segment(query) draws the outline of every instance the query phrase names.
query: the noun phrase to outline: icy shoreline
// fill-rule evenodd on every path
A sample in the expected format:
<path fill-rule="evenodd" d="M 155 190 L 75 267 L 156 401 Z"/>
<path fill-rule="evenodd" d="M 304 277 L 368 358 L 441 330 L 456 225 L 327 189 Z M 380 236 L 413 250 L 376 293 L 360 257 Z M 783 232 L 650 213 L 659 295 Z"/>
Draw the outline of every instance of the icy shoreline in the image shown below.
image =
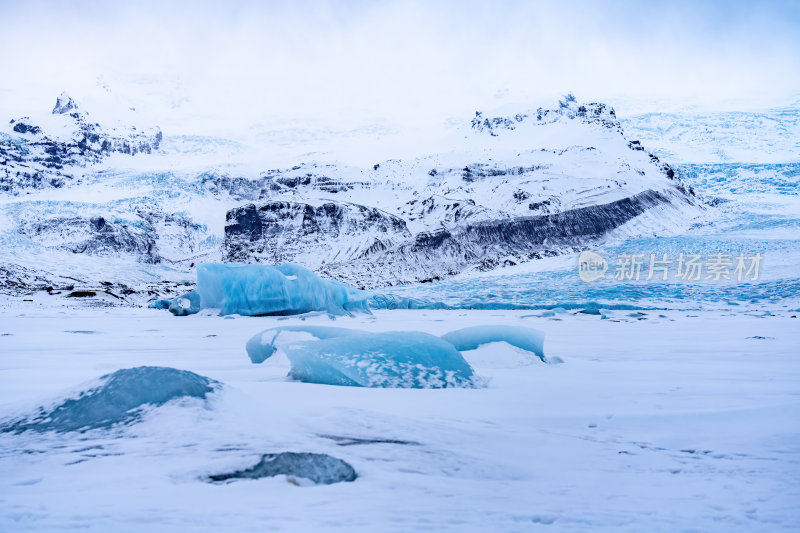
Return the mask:
<path fill-rule="evenodd" d="M 333 321 L 326 316 L 275 318 L 196 316 L 176 318 L 151 309 L 23 309 L 5 310 L 0 321 L 0 417 L 10 416 L 89 379 L 123 368 L 153 364 L 192 371 L 227 385 L 208 407 L 180 403 L 151 410 L 141 423 L 107 432 L 68 435 L 0 435 L 0 529 L 19 531 L 61 528 L 100 531 L 181 530 L 290 530 L 403 531 L 420 529 L 525 531 L 547 526 L 562 531 L 775 530 L 799 525 L 800 414 L 797 312 L 777 311 L 771 316 L 742 312 L 613 311 L 606 321 L 596 315 L 518 311 L 385 311 Z M 548 354 L 564 359 L 563 365 L 546 365 L 513 347 L 496 342 L 463 353 L 477 373 L 490 379 L 487 388 L 430 390 L 366 389 L 308 384 L 286 380 L 288 361 L 280 357 L 252 366 L 245 350 L 246 339 L 267 327 L 302 324 L 360 328 L 372 332 L 407 329 L 439 335 L 456 328 L 479 324 L 529 326 L 546 332 Z M 209 475 L 251 467 L 263 454 L 286 452 L 325 453 L 350 463 L 359 475 L 355 482 L 315 487 L 295 486 L 279 476 L 215 486 L 202 480 Z"/>

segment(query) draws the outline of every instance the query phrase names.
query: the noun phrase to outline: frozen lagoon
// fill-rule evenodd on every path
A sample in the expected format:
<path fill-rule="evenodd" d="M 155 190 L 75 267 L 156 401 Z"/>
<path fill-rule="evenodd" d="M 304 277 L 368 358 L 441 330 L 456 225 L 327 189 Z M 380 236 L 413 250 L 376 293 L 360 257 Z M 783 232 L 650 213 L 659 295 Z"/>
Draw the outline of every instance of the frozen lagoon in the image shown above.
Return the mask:
<path fill-rule="evenodd" d="M 565 313 L 547 317 L 532 311 L 385 311 L 333 321 L 323 315 L 305 318 L 191 316 L 178 319 L 152 309 L 49 309 L 16 302 L 0 319 L 0 417 L 14 416 L 82 383 L 121 368 L 149 365 L 185 369 L 225 384 L 206 404 L 168 404 L 148 412 L 142 422 L 109 431 L 63 434 L 0 434 L 0 531 L 71 529 L 129 531 L 153 530 L 234 531 L 292 530 L 401 531 L 424 529 L 443 531 L 773 531 L 800 528 L 800 322 L 799 313 L 648 311 L 612 311 L 610 321 L 595 315 Z M 264 328 L 288 325 L 324 325 L 376 331 L 415 330 L 440 335 L 457 328 L 481 324 L 522 325 L 545 331 L 548 354 L 565 360 L 563 365 L 546 365 L 528 353 L 498 342 L 463 353 L 478 375 L 491 379 L 486 388 L 428 390 L 339 387 L 287 381 L 288 361 L 278 356 L 253 366 L 244 350 L 247 339 Z M 265 454 L 285 452 L 325 453 L 353 465 L 359 477 L 352 483 L 298 487 L 278 477 L 216 485 L 204 481 L 209 475 L 249 468 Z"/>

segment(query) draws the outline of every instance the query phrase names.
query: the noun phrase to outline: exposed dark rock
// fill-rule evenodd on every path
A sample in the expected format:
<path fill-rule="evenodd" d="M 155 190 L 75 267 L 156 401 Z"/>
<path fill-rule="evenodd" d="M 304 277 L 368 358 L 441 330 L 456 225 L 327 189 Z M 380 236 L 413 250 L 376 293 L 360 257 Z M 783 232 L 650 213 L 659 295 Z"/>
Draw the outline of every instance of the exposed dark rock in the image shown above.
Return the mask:
<path fill-rule="evenodd" d="M 52 114 L 63 114 L 68 113 L 71 111 L 77 110 L 77 105 L 74 101 L 66 92 L 62 92 L 62 93 L 57 99 L 57 101 L 52 111 Z"/>
<path fill-rule="evenodd" d="M 502 218 L 502 214 L 477 205 L 474 199 L 452 199 L 438 195 L 434 195 L 421 200 L 413 200 L 407 203 L 407 217 L 409 221 L 424 220 L 428 227 L 437 228 L 437 227 L 448 228 L 468 222 L 490 219 Z"/>
<path fill-rule="evenodd" d="M 13 131 L 18 133 L 36 135 L 41 133 L 41 128 L 35 125 L 31 124 L 27 122 L 27 117 L 19 120 L 13 127 Z"/>
<path fill-rule="evenodd" d="M 643 151 L 644 151 L 644 147 L 640 144 L 640 141 L 636 140 L 631 140 L 633 141 L 629 141 L 628 145 L 632 150 Z"/>
<path fill-rule="evenodd" d="M 154 236 L 148 229 L 118 222 L 112 223 L 101 217 L 84 218 L 80 217 L 58 217 L 34 221 L 21 225 L 20 232 L 33 240 L 39 240 L 49 247 L 56 247 L 78 253 L 105 256 L 116 256 L 120 254 L 129 254 L 135 256 L 142 263 L 160 263 Z"/>
<path fill-rule="evenodd" d="M 97 293 L 93 291 L 74 291 L 67 294 L 67 297 L 78 298 L 88 297 L 92 297 L 96 296 Z"/>
<path fill-rule="evenodd" d="M 133 256 L 138 262 L 154 264 L 166 261 L 172 263 L 190 261 L 198 249 L 204 234 L 203 228 L 183 217 L 138 207 L 126 220 L 117 219 L 113 221 L 103 216 L 79 216 L 40 218 L 31 216 L 28 220 L 21 221 L 18 232 L 46 248 L 66 250 L 74 253 L 109 257 L 125 255 Z"/>
<path fill-rule="evenodd" d="M 375 286 L 414 282 L 452 275 L 470 267 L 487 270 L 590 246 L 608 233 L 654 207 L 689 200 L 681 197 L 677 190 L 671 198 L 664 192 L 646 191 L 636 195 L 609 203 L 538 216 L 520 217 L 467 224 L 457 229 L 422 232 L 406 242 L 370 257 L 367 261 L 360 258 L 351 261 L 326 265 L 322 270 L 324 274 L 358 286 Z"/>
<path fill-rule="evenodd" d="M 545 124 L 564 119 L 573 120 L 579 120 L 583 122 L 602 125 L 604 127 L 622 132 L 621 127 L 613 109 L 601 103 L 588 103 L 579 105 L 573 95 L 567 94 L 559 103 L 559 109 L 549 110 L 539 108 L 534 112 L 526 114 L 518 113 L 513 116 L 501 117 L 487 117 L 481 112 L 477 112 L 471 123 L 473 129 L 479 132 L 486 133 L 492 136 L 498 136 L 505 130 L 515 130 L 523 123 L 534 121 L 538 124 Z"/>
<path fill-rule="evenodd" d="M 653 191 L 646 191 L 642 193 L 607 204 L 575 209 L 559 213 L 537 217 L 522 217 L 507 221 L 487 222 L 469 225 L 450 239 L 476 244 L 521 250 L 531 250 L 543 245 L 576 244 L 588 238 L 598 237 L 638 216 L 649 208 L 669 201 L 663 194 Z"/>
<path fill-rule="evenodd" d="M 516 201 L 521 202 L 526 200 L 530 198 L 530 194 L 527 192 L 523 190 L 519 190 L 515 191 L 513 196 Z"/>
<path fill-rule="evenodd" d="M 59 188 L 79 177 L 81 173 L 79 169 L 95 165 L 114 152 L 134 155 L 158 150 L 163 137 L 158 127 L 145 133 L 133 128 L 126 131 L 105 132 L 99 124 L 91 122 L 87 113 L 77 112 L 77 106 L 67 94 L 61 94 L 52 113 L 64 116 L 65 125 L 70 132 L 65 136 L 60 132 L 50 133 L 31 123 L 27 116 L 13 122 L 13 132 L 25 137 L 0 136 L 0 192 L 18 194 L 26 189 Z"/>
<path fill-rule="evenodd" d="M 202 176 L 201 187 L 207 193 L 217 195 L 227 194 L 234 198 L 245 201 L 257 201 L 272 195 L 278 195 L 295 191 L 318 191 L 335 194 L 350 191 L 357 187 L 362 188 L 371 188 L 372 184 L 368 182 L 359 180 L 345 181 L 328 176 L 323 173 L 327 167 L 319 167 L 313 164 L 287 169 L 275 169 L 264 172 L 257 178 L 234 177 L 209 173 Z"/>
<path fill-rule="evenodd" d="M 380 210 L 355 204 L 328 202 L 316 207 L 309 204 L 279 200 L 261 205 L 250 204 L 229 211 L 226 216 L 224 258 L 231 262 L 263 262 L 273 264 L 293 261 L 298 255 L 308 254 L 316 258 L 321 264 L 334 259 L 341 260 L 357 257 L 364 257 L 389 248 L 411 236 L 403 220 Z"/>
<path fill-rule="evenodd" d="M 13 295 L 29 295 L 41 290 L 59 290 L 70 291 L 74 289 L 74 285 L 64 283 L 67 280 L 62 276 L 56 276 L 49 273 L 29 268 L 16 264 L 4 264 L 0 266 L 0 294 Z M 52 289 L 55 285 L 56 289 Z"/>

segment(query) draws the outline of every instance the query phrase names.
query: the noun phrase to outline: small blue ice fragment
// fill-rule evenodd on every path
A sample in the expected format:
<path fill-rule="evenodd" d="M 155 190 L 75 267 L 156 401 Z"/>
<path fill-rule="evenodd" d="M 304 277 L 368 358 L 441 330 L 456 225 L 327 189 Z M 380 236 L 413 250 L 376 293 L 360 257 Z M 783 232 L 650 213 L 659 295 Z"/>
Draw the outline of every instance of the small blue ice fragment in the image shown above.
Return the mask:
<path fill-rule="evenodd" d="M 464 328 L 450 332 L 440 337 L 452 344 L 458 350 L 462 351 L 473 350 L 484 344 L 495 342 L 505 342 L 516 347 L 536 354 L 542 361 L 547 362 L 543 349 L 545 334 L 541 331 L 526 327 L 502 325 L 481 325 Z"/>
<path fill-rule="evenodd" d="M 282 332 L 289 332 L 306 333 L 317 339 L 325 339 L 353 335 L 364 334 L 365 332 L 359 330 L 322 326 L 283 326 L 269 329 L 261 332 L 252 337 L 246 344 L 246 348 L 248 355 L 253 363 L 257 364 L 261 363 L 274 354 L 277 348 L 276 343 L 279 337 Z"/>
<path fill-rule="evenodd" d="M 162 310 L 168 310 L 173 301 L 174 300 L 168 299 L 158 299 L 151 302 L 148 306 L 150 308 Z"/>

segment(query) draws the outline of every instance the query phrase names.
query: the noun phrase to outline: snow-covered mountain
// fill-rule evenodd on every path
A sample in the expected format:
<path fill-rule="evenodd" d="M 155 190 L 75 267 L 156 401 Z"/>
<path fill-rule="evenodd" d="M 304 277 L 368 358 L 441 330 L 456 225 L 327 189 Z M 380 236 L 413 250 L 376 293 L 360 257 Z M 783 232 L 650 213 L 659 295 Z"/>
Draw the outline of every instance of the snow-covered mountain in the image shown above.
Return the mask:
<path fill-rule="evenodd" d="M 88 113 L 79 110 L 77 105 L 70 96 L 63 92 L 58 98 L 50 116 L 42 117 L 36 120 L 26 117 L 10 120 L 6 132 L 0 132 L 0 191 L 13 194 L 19 194 L 30 189 L 47 188 L 61 188 L 81 178 L 86 169 L 100 162 L 113 153 L 133 155 L 140 153 L 148 154 L 158 150 L 163 135 L 158 128 L 140 131 L 135 128 L 106 130 L 92 120 Z"/>
<path fill-rule="evenodd" d="M 582 104 L 569 95 L 557 107 L 493 116 L 479 112 L 454 130 L 438 153 L 379 162 L 366 169 L 311 156 L 288 168 L 254 171 L 235 166 L 243 147 L 220 140 L 162 136 L 160 130 L 106 129 L 90 120 L 67 95 L 61 95 L 48 120 L 16 119 L 0 137 L 0 175 L 6 175 L 0 195 L 0 240 L 4 278 L 0 288 L 11 295 L 55 285 L 66 275 L 75 280 L 74 286 L 106 291 L 121 283 L 117 291 L 146 297 L 169 290 L 174 282 L 190 279 L 193 265 L 201 261 L 268 263 L 296 262 L 328 276 L 366 288 L 439 279 L 470 270 L 487 270 L 586 247 L 607 239 L 679 231 L 704 213 L 704 205 L 668 165 L 625 134 L 613 110 L 599 102 Z"/>

